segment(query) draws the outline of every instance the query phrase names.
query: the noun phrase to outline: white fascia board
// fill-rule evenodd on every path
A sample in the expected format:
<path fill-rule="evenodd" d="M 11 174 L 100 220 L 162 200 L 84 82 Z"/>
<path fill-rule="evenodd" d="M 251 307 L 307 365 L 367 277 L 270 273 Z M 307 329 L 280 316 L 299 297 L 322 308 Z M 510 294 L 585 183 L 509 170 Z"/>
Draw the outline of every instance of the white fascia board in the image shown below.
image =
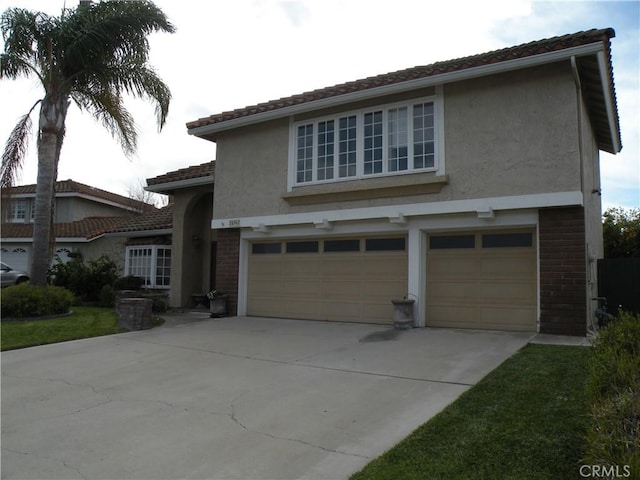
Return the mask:
<path fill-rule="evenodd" d="M 84 237 L 56 237 L 56 239 L 55 240 L 56 244 L 67 243 L 88 243 L 101 237 L 103 235 L 99 235 L 90 239 L 88 239 Z"/>
<path fill-rule="evenodd" d="M 611 100 L 612 96 L 612 92 L 610 92 L 609 86 L 608 69 L 604 51 L 600 51 L 597 55 L 601 82 L 604 99 L 608 123 L 613 146 L 614 153 L 619 153 L 621 150 L 621 146 L 618 137 L 615 119 L 614 107 Z"/>
<path fill-rule="evenodd" d="M 199 177 L 171 182 L 164 183 L 151 186 L 144 187 L 144 190 L 156 193 L 163 193 L 164 191 L 197 186 L 210 184 L 214 184 L 214 178 L 215 178 L 212 174 L 211 176 Z"/>
<path fill-rule="evenodd" d="M 32 238 L 12 237 L 7 237 L 9 238 L 4 238 L 0 239 L 0 246 L 1 244 L 10 243 L 33 243 L 33 239 Z"/>
<path fill-rule="evenodd" d="M 212 229 L 240 228 L 254 228 L 261 225 L 266 227 L 275 226 L 285 226 L 305 224 L 312 224 L 320 222 L 335 222 L 383 219 L 418 216 L 475 212 L 507 210 L 567 206 L 583 206 L 583 194 L 579 191 L 562 192 L 499 197 L 410 204 L 402 204 L 390 206 L 370 207 L 300 213 L 238 218 L 212 219 L 211 225 Z"/>
<path fill-rule="evenodd" d="M 172 235 L 172 229 L 156 229 L 154 230 L 127 231 L 121 232 L 110 232 L 103 235 L 106 237 L 131 237 L 129 238 L 138 237 L 158 236 L 163 235 Z"/>
<path fill-rule="evenodd" d="M 433 86 L 511 71 L 536 66 L 588 55 L 603 51 L 604 47 L 601 42 L 589 44 L 502 62 L 434 75 L 429 77 L 406 81 L 365 90 L 331 97 L 254 114 L 209 125 L 188 129 L 189 134 L 199 137 L 244 126 L 310 111 L 397 93 Z"/>
<path fill-rule="evenodd" d="M 101 237 L 102 235 L 89 239 L 82 237 L 57 237 L 55 240 L 56 244 L 63 243 L 87 243 L 91 241 Z M 33 243 L 33 238 L 2 238 L 0 243 Z"/>

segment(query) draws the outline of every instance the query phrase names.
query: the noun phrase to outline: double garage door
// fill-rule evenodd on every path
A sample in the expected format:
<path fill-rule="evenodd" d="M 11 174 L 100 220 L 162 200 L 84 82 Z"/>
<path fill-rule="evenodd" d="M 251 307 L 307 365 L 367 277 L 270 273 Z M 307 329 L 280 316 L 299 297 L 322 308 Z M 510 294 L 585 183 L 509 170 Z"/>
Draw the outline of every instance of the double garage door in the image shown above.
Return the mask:
<path fill-rule="evenodd" d="M 381 238 L 352 238 L 265 242 L 252 243 L 249 255 L 247 309 L 248 315 L 275 317 L 387 324 L 393 323 L 392 298 L 401 298 L 407 293 L 407 262 L 406 241 L 405 237 L 385 237 Z"/>
<path fill-rule="evenodd" d="M 2 247 L 0 250 L 0 260 L 15 270 L 19 270 L 27 272 L 29 271 L 29 253 L 24 247 Z"/>
<path fill-rule="evenodd" d="M 357 238 L 259 242 L 251 244 L 248 266 L 247 314 L 257 316 L 390 324 L 393 318 L 391 299 L 400 298 L 407 294 L 407 246 L 405 237 Z M 425 308 L 427 326 L 525 331 L 535 331 L 537 306 L 536 255 L 533 230 L 479 232 L 427 235 Z"/>

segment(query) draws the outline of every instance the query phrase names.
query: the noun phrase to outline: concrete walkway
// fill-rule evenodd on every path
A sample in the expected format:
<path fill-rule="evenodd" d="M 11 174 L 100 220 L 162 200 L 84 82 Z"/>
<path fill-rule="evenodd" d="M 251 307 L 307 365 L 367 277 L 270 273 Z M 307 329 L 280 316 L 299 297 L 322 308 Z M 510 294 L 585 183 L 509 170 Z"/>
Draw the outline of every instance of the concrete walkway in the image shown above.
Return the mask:
<path fill-rule="evenodd" d="M 390 330 L 381 326 L 241 317 L 210 319 L 205 312 L 168 316 L 166 325 L 155 329 L 18 350 L 2 353 L 2 478 L 84 479 L 345 479 L 420 426 L 529 341 L 531 334 L 436 329 Z"/>

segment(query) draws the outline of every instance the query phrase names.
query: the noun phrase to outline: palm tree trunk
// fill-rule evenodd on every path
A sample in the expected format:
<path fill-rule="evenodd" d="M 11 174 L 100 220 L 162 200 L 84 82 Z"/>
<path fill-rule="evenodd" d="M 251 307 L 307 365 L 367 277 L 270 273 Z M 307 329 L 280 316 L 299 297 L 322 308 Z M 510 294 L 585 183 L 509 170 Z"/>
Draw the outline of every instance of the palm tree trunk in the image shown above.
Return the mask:
<path fill-rule="evenodd" d="M 57 175 L 57 169 L 64 132 L 65 122 L 69 102 L 66 98 L 56 99 L 47 95 L 41 103 L 38 143 L 38 168 L 34 214 L 33 245 L 33 253 L 30 272 L 32 284 L 47 285 L 47 273 L 52 257 L 55 240 L 53 229 L 55 186 Z"/>

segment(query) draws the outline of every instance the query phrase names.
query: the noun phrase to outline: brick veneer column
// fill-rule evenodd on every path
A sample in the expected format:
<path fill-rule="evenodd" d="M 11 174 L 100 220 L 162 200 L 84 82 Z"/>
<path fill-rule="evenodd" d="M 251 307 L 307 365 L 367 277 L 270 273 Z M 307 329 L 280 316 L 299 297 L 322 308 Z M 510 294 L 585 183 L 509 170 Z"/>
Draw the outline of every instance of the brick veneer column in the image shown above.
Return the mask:
<path fill-rule="evenodd" d="M 580 207 L 542 209 L 539 211 L 540 273 L 540 332 L 544 333 L 586 336 L 587 297 L 586 278 L 586 249 L 584 209 Z"/>
<path fill-rule="evenodd" d="M 237 315 L 238 285 L 239 254 L 240 238 L 240 229 L 222 229 L 217 231 L 216 275 L 216 289 L 230 296 L 228 303 L 228 315 Z"/>

